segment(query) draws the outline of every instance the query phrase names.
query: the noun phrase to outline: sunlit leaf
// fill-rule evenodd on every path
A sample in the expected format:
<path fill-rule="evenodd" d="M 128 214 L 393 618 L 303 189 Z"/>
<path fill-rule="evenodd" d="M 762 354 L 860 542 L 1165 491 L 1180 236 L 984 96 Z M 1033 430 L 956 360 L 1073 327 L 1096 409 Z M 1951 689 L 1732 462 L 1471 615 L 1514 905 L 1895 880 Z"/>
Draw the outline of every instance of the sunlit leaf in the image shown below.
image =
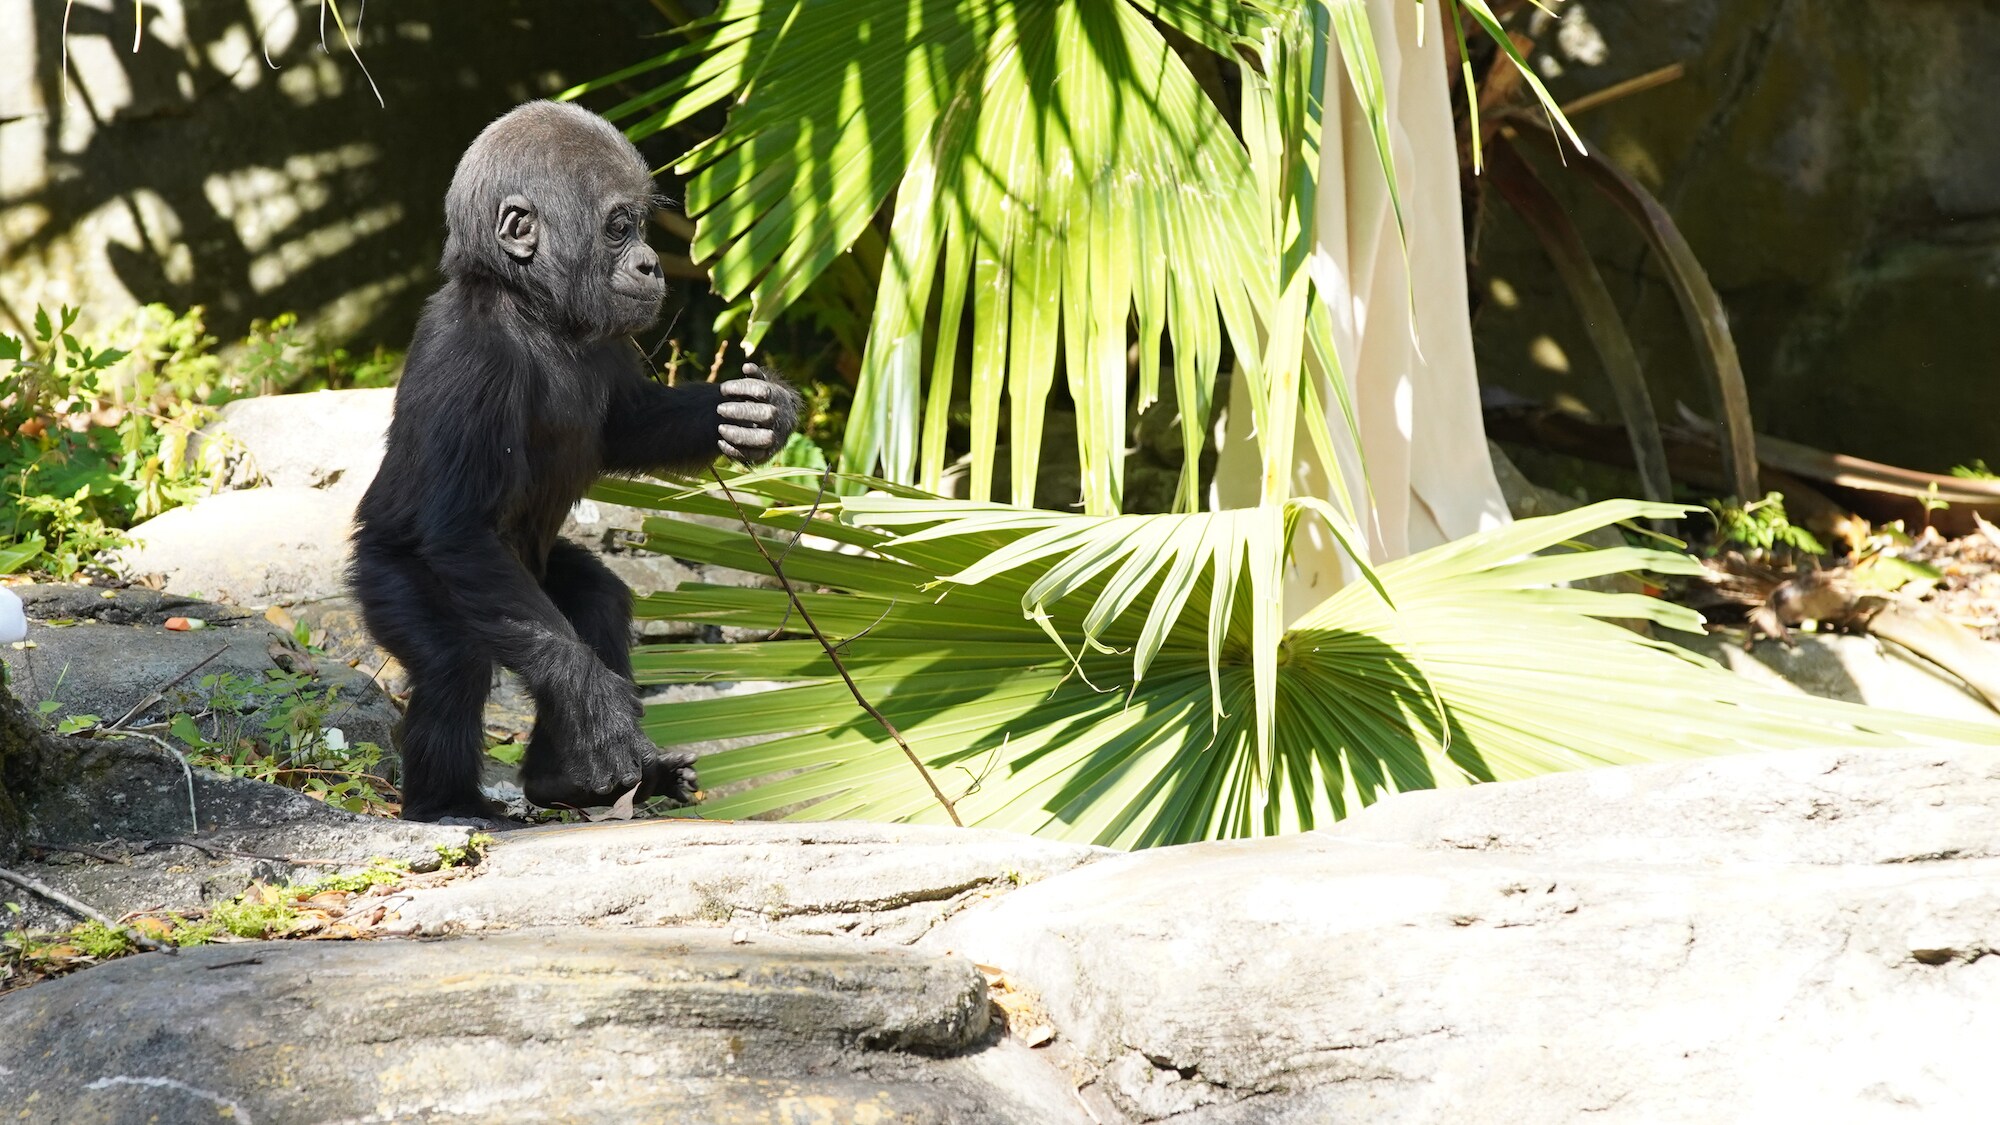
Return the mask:
<path fill-rule="evenodd" d="M 1665 629 L 1700 630 L 1700 618 L 1672 602 L 1560 585 L 1613 572 L 1690 573 L 1699 565 L 1683 554 L 1648 549 L 1572 550 L 1579 536 L 1617 521 L 1678 517 L 1679 506 L 1618 501 L 1512 525 L 1379 567 L 1386 599 L 1363 583 L 1339 591 L 1291 626 L 1272 648 L 1270 742 L 1260 751 L 1255 652 L 1246 619 L 1255 583 L 1220 580 L 1216 563 L 1266 531 L 1245 513 L 1239 523 L 1168 516 L 1098 518 L 956 502 L 857 498 L 812 516 L 812 534 L 848 544 L 837 552 L 803 539 L 784 564 L 839 650 L 849 673 L 927 762 L 967 823 L 1127 847 L 1300 830 L 1327 824 L 1397 790 L 1534 776 L 1553 770 L 1747 750 L 1830 745 L 1902 745 L 1921 738 L 2000 744 L 2000 726 L 1953 722 L 1781 694 L 1606 620 L 1645 620 Z M 713 740 L 719 731 L 759 741 L 702 758 L 706 815 L 943 822 L 943 813 L 898 748 L 856 707 L 814 641 L 786 639 L 752 644 L 649 646 L 634 657 L 644 683 L 779 682 L 779 690 L 654 706 L 647 731 L 666 745 Z M 690 584 L 640 600 L 640 615 L 768 631 L 790 617 L 782 591 Z M 650 523 L 657 546 L 696 561 L 736 566 L 755 554 L 742 533 L 663 519 Z M 733 485 L 758 526 L 796 527 L 804 515 L 760 486 Z M 621 499 L 667 510 L 712 511 L 703 497 L 628 482 Z"/>

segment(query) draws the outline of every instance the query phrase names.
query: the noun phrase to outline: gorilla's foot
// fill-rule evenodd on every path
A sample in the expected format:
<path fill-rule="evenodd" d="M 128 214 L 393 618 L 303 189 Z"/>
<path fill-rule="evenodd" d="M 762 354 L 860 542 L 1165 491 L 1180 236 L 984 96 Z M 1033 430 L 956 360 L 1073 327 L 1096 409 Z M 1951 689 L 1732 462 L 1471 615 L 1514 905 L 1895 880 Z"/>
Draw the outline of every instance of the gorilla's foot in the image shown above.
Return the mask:
<path fill-rule="evenodd" d="M 583 781 L 559 772 L 522 777 L 523 792 L 530 803 L 540 808 L 584 808 L 611 805 L 631 790 Z M 697 789 L 693 754 L 687 752 L 655 753 L 646 758 L 633 802 L 638 803 L 657 797 L 666 797 L 683 804 L 692 802 Z"/>

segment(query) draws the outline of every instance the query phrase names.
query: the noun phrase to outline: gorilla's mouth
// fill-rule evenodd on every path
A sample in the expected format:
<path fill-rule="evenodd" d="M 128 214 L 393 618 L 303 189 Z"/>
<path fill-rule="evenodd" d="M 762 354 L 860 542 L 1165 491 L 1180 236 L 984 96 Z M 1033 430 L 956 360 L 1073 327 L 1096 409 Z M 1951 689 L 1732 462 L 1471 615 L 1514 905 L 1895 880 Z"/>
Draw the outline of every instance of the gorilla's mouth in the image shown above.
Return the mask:
<path fill-rule="evenodd" d="M 633 283 L 619 284 L 613 283 L 610 287 L 614 295 L 632 303 L 656 306 L 663 300 L 666 288 L 663 280 L 652 280 Z"/>

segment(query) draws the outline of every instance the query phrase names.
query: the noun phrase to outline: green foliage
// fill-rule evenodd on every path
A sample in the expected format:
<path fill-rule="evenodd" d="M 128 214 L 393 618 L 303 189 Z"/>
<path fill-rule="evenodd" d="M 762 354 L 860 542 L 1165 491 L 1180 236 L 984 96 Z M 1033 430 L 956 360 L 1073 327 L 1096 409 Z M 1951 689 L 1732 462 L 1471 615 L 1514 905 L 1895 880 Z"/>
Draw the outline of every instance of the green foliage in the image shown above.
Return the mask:
<path fill-rule="evenodd" d="M 0 542 L 11 546 L 9 570 L 38 562 L 65 577 L 89 559 L 84 553 L 114 542 L 105 525 L 130 508 L 135 492 L 117 470 L 118 434 L 102 424 L 95 410 L 107 392 L 107 375 L 128 353 L 88 346 L 73 334 L 79 311 L 65 305 L 54 318 L 38 307 L 31 334 L 26 340 L 0 334 Z"/>
<path fill-rule="evenodd" d="M 0 574 L 32 567 L 66 579 L 128 541 L 120 530 L 205 494 L 218 485 L 225 451 L 221 442 L 208 442 L 195 457 L 193 438 L 225 402 L 248 395 L 334 387 L 385 385 L 392 382 L 401 357 L 382 349 L 358 358 L 300 329 L 292 313 L 253 323 L 250 335 L 235 348 L 238 360 L 225 362 L 198 306 L 179 314 L 157 303 L 137 310 L 102 335 L 124 347 L 94 346 L 75 334 L 80 310 L 63 306 L 54 317 L 38 307 L 31 332 L 24 340 L 0 334 Z"/>
<path fill-rule="evenodd" d="M 267 320 L 253 320 L 248 337 L 243 341 L 237 368 L 239 386 L 244 394 L 273 394 L 328 389 L 393 386 L 402 361 L 401 353 L 380 346 L 363 356 L 352 355 L 344 348 L 328 345 L 315 334 L 300 328 L 295 314 L 287 312 Z"/>
<path fill-rule="evenodd" d="M 385 752 L 373 742 L 349 743 L 337 723 L 341 711 L 337 686 L 319 687 L 309 674 L 269 670 L 261 677 L 235 673 L 212 673 L 176 693 L 177 712 L 169 721 L 169 733 L 187 748 L 190 762 L 222 773 L 284 785 L 353 813 L 385 813 L 391 811 L 393 789 L 378 773 Z"/>
<path fill-rule="evenodd" d="M 862 356 L 840 462 L 847 469 L 940 489 L 951 418 L 970 405 L 971 496 L 990 497 L 1003 413 L 1009 433 L 1013 498 L 1024 504 L 1035 494 L 1044 417 L 1060 364 L 1076 404 L 1086 511 L 1108 513 L 1121 503 L 1129 354 L 1136 356 L 1139 405 L 1160 399 L 1164 365 L 1171 372 L 1188 464 L 1196 464 L 1216 376 L 1230 351 L 1253 382 L 1294 361 L 1308 302 L 1289 288 L 1308 251 L 1323 99 L 1344 79 L 1402 229 L 1403 212 L 1383 75 L 1366 6 L 1358 0 L 1273 4 L 1232 0 L 733 0 L 683 27 L 667 52 L 565 92 L 571 98 L 643 77 L 642 89 L 604 111 L 636 140 L 692 123 L 712 107 L 728 107 L 721 131 L 700 137 L 674 164 L 688 178 L 686 212 L 697 223 L 690 256 L 708 265 L 716 293 L 733 302 L 716 327 L 758 341 L 778 314 L 794 306 Z M 1452 4 L 1497 37 L 1556 122 L 1568 125 L 1482 0 Z M 1197 506 L 1192 473 L 1176 498 L 1184 511 Z M 1240 106 L 1219 96 L 1231 71 L 1241 89 Z M 1269 374 L 1294 393 L 1289 370 Z"/>
<path fill-rule="evenodd" d="M 178 914 L 171 914 L 167 920 L 168 926 L 164 938 L 179 947 L 191 947 L 209 944 L 226 931 L 221 923 L 212 920 L 190 921 Z"/>
<path fill-rule="evenodd" d="M 1100 517 L 929 499 L 896 490 L 849 499 L 812 519 L 784 566 L 862 692 L 898 726 L 968 823 L 1125 848 L 1320 828 L 1395 791 L 1525 777 L 1590 765 L 1670 760 L 1742 747 L 1907 744 L 1913 737 L 2000 743 L 2000 730 L 1781 694 L 1610 622 L 1621 618 L 1699 632 L 1700 617 L 1663 599 L 1565 585 L 1612 572 L 1695 573 L 1700 565 L 1684 554 L 1643 548 L 1574 549 L 1581 535 L 1618 521 L 1678 516 L 1683 508 L 1618 500 L 1473 536 L 1377 568 L 1382 591 L 1360 582 L 1335 592 L 1265 644 L 1257 642 L 1260 558 L 1281 557 L 1294 522 L 1254 509 L 1207 514 Z M 751 644 L 647 646 L 634 655 L 640 682 L 778 681 L 774 691 L 652 706 L 644 727 L 662 746 L 704 741 L 720 728 L 761 742 L 704 756 L 705 816 L 942 822 L 944 813 L 899 749 L 854 703 L 816 641 L 782 639 Z M 799 620 L 782 591 L 686 584 L 640 601 L 640 615 L 761 631 Z M 746 569 L 762 565 L 745 533 L 682 520 L 648 520 L 649 548 L 705 563 Z M 730 482 L 773 554 L 785 550 L 815 490 L 762 475 Z M 599 489 L 604 500 L 709 516 L 734 513 L 716 496 L 619 481 Z"/>
<path fill-rule="evenodd" d="M 435 849 L 439 857 L 439 870 L 446 870 L 477 864 L 486 850 L 496 841 L 490 834 L 479 833 L 472 835 L 464 845 L 436 845 Z"/>
<path fill-rule="evenodd" d="M 109 527 L 90 503 L 92 486 L 86 483 L 71 496 L 18 494 L 15 498 L 17 516 L 33 517 L 39 524 L 39 530 L 17 546 L 24 550 L 32 545 L 36 553 L 23 560 L 37 562 L 40 568 L 62 579 L 70 578 L 104 552 L 128 545 L 129 539 L 119 531 Z"/>
<path fill-rule="evenodd" d="M 211 911 L 209 921 L 223 931 L 242 938 L 261 939 L 280 936 L 293 927 L 299 916 L 296 907 L 288 900 L 247 893 L 237 899 L 215 906 Z"/>
<path fill-rule="evenodd" d="M 1828 550 L 1809 531 L 1790 522 L 1780 492 L 1768 492 L 1763 499 L 1742 505 L 1733 498 L 1710 501 L 1706 504 L 1716 523 L 1718 546 L 1732 544 L 1743 548 L 1754 557 L 1768 556 L 1778 548 L 1811 555 L 1824 555 Z"/>
<path fill-rule="evenodd" d="M 1963 479 L 1984 480 L 2000 480 L 2000 475 L 1991 470 L 1984 459 L 1974 459 L 1967 464 L 1955 466 L 1950 470 L 1952 476 Z"/>
<path fill-rule="evenodd" d="M 357 893 L 376 887 L 399 885 L 409 877 L 410 871 L 406 863 L 378 857 L 362 871 L 333 874 L 293 886 L 290 892 L 292 898 L 308 898 L 314 895 L 330 891 Z M 447 846 L 438 845 L 441 853 Z"/>
<path fill-rule="evenodd" d="M 69 939 L 88 956 L 104 959 L 120 956 L 132 951 L 135 947 L 129 931 L 111 927 L 96 921 L 86 921 L 70 932 Z"/>

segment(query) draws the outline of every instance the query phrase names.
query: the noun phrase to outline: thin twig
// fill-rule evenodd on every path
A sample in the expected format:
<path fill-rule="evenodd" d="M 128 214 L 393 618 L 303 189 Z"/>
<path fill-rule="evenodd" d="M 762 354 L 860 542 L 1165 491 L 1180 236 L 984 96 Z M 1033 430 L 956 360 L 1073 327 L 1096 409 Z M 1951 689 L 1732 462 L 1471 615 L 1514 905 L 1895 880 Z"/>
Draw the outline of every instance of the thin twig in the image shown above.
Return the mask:
<path fill-rule="evenodd" d="M 165 692 L 176 686 L 195 672 L 213 661 L 227 651 L 229 646 L 225 644 L 156 688 L 117 720 L 102 728 L 107 731 L 116 731 L 121 729 L 152 706 L 163 701 Z"/>
<path fill-rule="evenodd" d="M 819 487 L 814 499 L 798 527 L 791 535 L 785 547 L 773 565 L 778 568 L 786 561 L 819 511 L 829 482 L 829 476 L 823 473 L 819 482 Z M 785 613 L 777 626 L 766 639 L 775 639 L 783 633 L 789 623 L 792 607 L 788 600 Z"/>
<path fill-rule="evenodd" d="M 75 845 L 58 844 L 30 840 L 26 846 L 34 850 L 75 854 L 98 860 L 101 862 L 120 865 L 130 865 L 130 858 L 99 850 Z"/>
<path fill-rule="evenodd" d="M 83 919 L 94 922 L 124 935 L 136 946 L 144 950 L 165 952 L 171 954 L 178 951 L 175 947 L 125 926 L 77 899 L 37 879 L 0 867 L 0 881 L 9 882 Z"/>
<path fill-rule="evenodd" d="M 303 866 L 311 866 L 337 868 L 350 865 L 337 860 L 304 858 L 247 851 L 225 847 L 189 838 L 172 838 L 159 840 L 143 841 L 135 845 L 141 852 L 157 847 L 178 846 L 200 851 L 214 858 L 245 858 Z"/>
<path fill-rule="evenodd" d="M 803 620 L 860 707 L 881 725 L 897 744 L 922 777 L 954 826 L 964 826 L 951 800 L 946 796 L 929 771 L 894 724 L 864 696 L 838 656 L 836 646 L 828 641 L 810 614 L 784 571 L 780 561 L 770 554 L 755 530 L 744 509 L 719 473 L 711 467 L 711 474 L 738 515 L 753 545 L 769 566 L 785 591 L 791 606 Z M 822 495 L 826 478 L 822 475 Z"/>
<path fill-rule="evenodd" d="M 99 728 L 83 733 L 105 735 L 117 738 L 141 738 L 153 743 L 177 759 L 182 766 L 186 782 L 190 811 L 191 829 L 199 832 L 198 811 L 191 765 L 184 753 L 163 739 L 151 734 L 135 730 L 114 730 L 107 728 Z"/>
<path fill-rule="evenodd" d="M 834 647 L 838 649 L 842 649 L 871 632 L 885 620 L 888 615 L 898 604 L 897 600 L 892 598 L 881 614 L 870 624 L 859 631 L 837 643 Z"/>

